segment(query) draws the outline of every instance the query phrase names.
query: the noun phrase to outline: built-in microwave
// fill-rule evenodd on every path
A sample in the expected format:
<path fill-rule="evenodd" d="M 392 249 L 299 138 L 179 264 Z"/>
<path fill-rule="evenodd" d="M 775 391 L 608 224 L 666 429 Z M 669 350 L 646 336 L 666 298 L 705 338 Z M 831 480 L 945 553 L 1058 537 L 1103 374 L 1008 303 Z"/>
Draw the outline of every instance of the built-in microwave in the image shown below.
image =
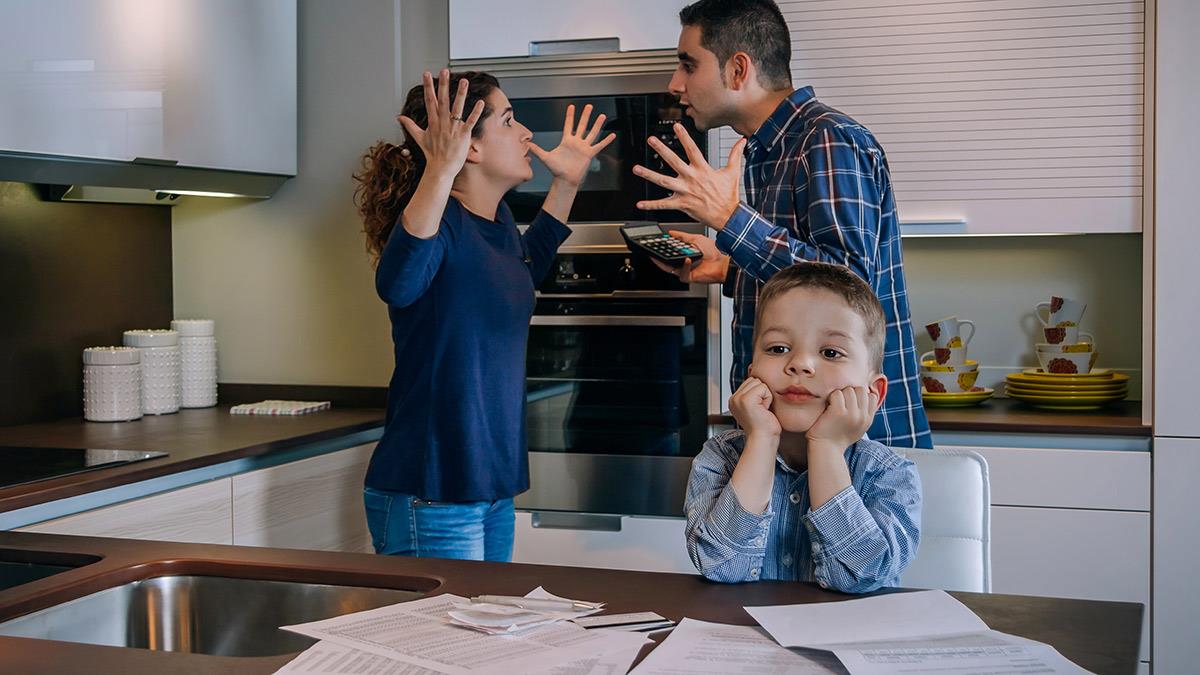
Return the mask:
<path fill-rule="evenodd" d="M 516 119 L 533 132 L 533 142 L 546 149 L 553 149 L 561 140 L 566 109 L 569 104 L 575 104 L 577 116 L 587 103 L 593 106 L 592 119 L 603 112 L 606 118 L 601 138 L 611 132 L 616 134 L 616 140 L 594 158 L 572 208 L 570 220 L 574 222 L 613 222 L 643 220 L 663 222 L 686 222 L 690 218 L 680 211 L 670 210 L 648 212 L 637 209 L 637 202 L 667 197 L 666 190 L 632 173 L 633 167 L 638 164 L 667 175 L 676 174 L 647 143 L 649 136 L 656 136 L 683 157 L 683 148 L 673 129 L 675 122 L 681 122 L 703 153 L 707 154 L 707 137 L 697 130 L 674 96 L 662 91 L 650 93 L 627 93 L 592 95 L 566 95 L 510 97 Z M 551 183 L 551 173 L 539 162 L 533 161 L 533 178 L 512 190 L 505 198 L 518 222 L 530 222 L 541 207 Z"/>

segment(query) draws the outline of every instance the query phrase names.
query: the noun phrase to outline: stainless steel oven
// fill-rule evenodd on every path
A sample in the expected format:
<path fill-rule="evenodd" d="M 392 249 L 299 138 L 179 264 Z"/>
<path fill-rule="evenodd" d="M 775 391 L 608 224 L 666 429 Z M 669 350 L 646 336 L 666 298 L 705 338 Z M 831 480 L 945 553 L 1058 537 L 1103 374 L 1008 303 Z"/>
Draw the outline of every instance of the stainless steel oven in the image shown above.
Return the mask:
<path fill-rule="evenodd" d="M 527 358 L 527 419 L 532 489 L 517 499 L 518 509 L 637 515 L 680 515 L 690 463 L 706 438 L 709 389 L 709 301 L 707 287 L 684 284 L 628 250 L 619 233 L 620 224 L 573 224 L 573 234 L 559 251 L 554 267 L 539 288 L 535 313 L 531 321 Z M 682 228 L 699 232 L 699 225 L 689 224 Z"/>

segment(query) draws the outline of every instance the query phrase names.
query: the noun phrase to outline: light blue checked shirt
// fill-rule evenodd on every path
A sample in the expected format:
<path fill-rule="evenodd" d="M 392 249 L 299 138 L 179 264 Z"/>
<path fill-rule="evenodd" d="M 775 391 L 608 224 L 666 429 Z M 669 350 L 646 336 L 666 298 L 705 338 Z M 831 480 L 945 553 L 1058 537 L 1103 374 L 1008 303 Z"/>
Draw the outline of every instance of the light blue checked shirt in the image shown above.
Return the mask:
<path fill-rule="evenodd" d="M 816 261 L 846 265 L 869 284 L 881 302 L 887 322 L 883 370 L 889 381 L 889 391 L 867 435 L 888 446 L 932 448 L 932 438 L 920 395 L 917 356 L 902 265 L 901 243 L 895 203 L 885 154 L 870 131 L 842 113 L 818 102 L 809 86 L 792 92 L 745 145 L 744 184 L 746 198 L 715 238 L 718 248 L 733 258 L 724 292 L 733 298 L 731 387 L 735 392 L 745 378 L 753 351 L 753 325 L 760 288 L 775 273 L 797 262 Z"/>
<path fill-rule="evenodd" d="M 916 556 L 920 537 L 921 484 L 915 465 L 880 443 L 863 438 L 844 452 L 853 483 L 816 510 L 810 510 L 807 472 L 795 472 L 778 456 L 771 499 L 765 514 L 752 514 L 743 509 L 729 482 L 744 447 L 745 436 L 742 430 L 731 430 L 710 438 L 693 462 L 685 500 L 687 548 L 694 564 L 705 577 L 719 582 L 744 582 L 765 579 L 816 582 L 823 588 L 858 594 L 898 584 L 900 575 Z"/>

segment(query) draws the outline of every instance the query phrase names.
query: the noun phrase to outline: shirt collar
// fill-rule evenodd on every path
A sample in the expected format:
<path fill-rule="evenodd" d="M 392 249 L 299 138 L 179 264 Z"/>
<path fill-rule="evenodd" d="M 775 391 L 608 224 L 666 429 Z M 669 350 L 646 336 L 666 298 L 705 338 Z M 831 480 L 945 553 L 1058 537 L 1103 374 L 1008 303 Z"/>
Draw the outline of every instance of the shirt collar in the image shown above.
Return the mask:
<path fill-rule="evenodd" d="M 794 90 L 786 99 L 780 102 L 776 109 L 750 138 L 746 147 L 747 157 L 754 149 L 761 148 L 769 152 L 778 142 L 806 103 L 816 98 L 811 85 Z"/>

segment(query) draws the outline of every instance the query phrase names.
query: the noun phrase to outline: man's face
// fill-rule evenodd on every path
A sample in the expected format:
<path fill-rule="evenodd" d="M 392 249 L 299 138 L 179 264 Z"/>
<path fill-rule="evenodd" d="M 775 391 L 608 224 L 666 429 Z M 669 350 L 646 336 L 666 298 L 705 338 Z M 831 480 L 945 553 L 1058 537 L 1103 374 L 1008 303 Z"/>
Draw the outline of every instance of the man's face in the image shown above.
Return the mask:
<path fill-rule="evenodd" d="M 830 291 L 816 288 L 795 288 L 772 300 L 762 313 L 750 374 L 765 383 L 772 393 L 771 409 L 786 432 L 806 432 L 826 407 L 831 392 L 850 386 L 874 385 L 882 376 L 874 372 L 872 355 L 864 339 L 866 332 L 865 322 L 842 298 Z"/>
<path fill-rule="evenodd" d="M 692 117 L 697 128 L 704 131 L 731 123 L 729 111 L 733 106 L 731 91 L 727 89 L 722 78 L 722 66 L 714 53 L 701 46 L 701 29 L 696 26 L 684 26 L 680 34 L 677 51 L 679 62 L 667 88 L 670 93 L 680 98 L 680 102 L 686 107 L 686 114 Z"/>

